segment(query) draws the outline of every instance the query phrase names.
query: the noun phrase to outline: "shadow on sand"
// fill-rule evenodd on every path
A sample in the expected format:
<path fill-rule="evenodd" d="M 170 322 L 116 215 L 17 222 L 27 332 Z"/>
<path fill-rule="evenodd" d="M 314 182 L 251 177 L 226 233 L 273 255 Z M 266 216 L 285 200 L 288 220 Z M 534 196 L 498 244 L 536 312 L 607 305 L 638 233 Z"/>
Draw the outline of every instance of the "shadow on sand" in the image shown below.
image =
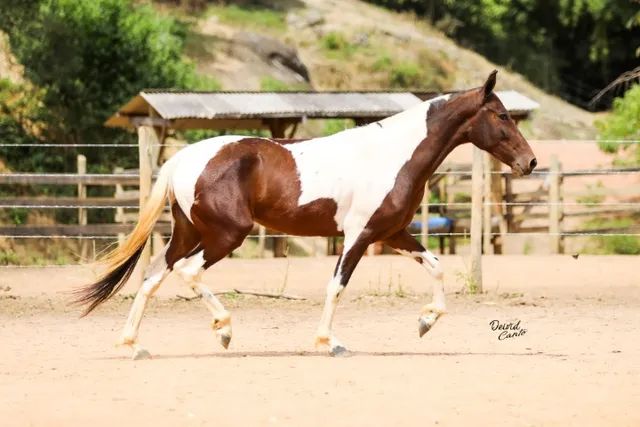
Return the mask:
<path fill-rule="evenodd" d="M 366 357 L 467 357 L 471 356 L 494 357 L 540 357 L 563 358 L 568 356 L 564 354 L 537 352 L 511 353 L 507 352 L 422 352 L 400 351 L 349 351 L 335 358 Z M 151 356 L 151 360 L 191 359 L 242 358 L 269 358 L 292 357 L 330 357 L 326 352 L 318 351 L 239 351 L 234 352 L 195 353 L 185 354 L 159 354 Z M 112 356 L 108 357 L 95 358 L 98 360 L 131 360 L 131 357 L 121 356 Z"/>

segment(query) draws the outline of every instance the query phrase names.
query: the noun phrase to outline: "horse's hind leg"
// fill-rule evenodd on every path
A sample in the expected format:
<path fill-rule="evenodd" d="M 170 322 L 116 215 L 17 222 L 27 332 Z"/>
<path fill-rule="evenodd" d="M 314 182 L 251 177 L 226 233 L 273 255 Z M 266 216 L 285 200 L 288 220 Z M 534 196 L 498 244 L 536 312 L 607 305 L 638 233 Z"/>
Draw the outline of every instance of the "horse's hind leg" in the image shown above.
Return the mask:
<path fill-rule="evenodd" d="M 228 348 L 232 335 L 230 314 L 216 296 L 202 283 L 201 276 L 204 270 L 203 268 L 205 264 L 204 251 L 200 251 L 190 257 L 182 259 L 175 263 L 174 267 L 176 272 L 180 275 L 185 282 L 195 293 L 200 294 L 205 305 L 210 311 L 213 317 L 212 326 L 220 342 L 224 348 Z"/>
<path fill-rule="evenodd" d="M 183 258 L 196 248 L 200 240 L 200 236 L 176 203 L 172 203 L 173 229 L 171 240 L 152 261 L 145 271 L 145 278 L 137 293 L 126 323 L 119 343 L 130 346 L 134 348 L 133 359 L 149 357 L 149 353 L 136 344 L 138 332 L 148 299 L 154 294 L 170 271 L 175 260 Z"/>
<path fill-rule="evenodd" d="M 187 258 L 177 261 L 174 265 L 174 269 L 195 292 L 201 294 L 204 303 L 210 311 L 213 317 L 211 325 L 224 349 L 228 348 L 232 335 L 230 314 L 219 300 L 204 284 L 201 280 L 202 273 L 209 267 L 225 257 L 240 245 L 251 230 L 253 223 L 249 216 L 240 215 L 232 221 L 227 218 L 220 218 L 213 215 L 207 215 L 206 221 L 196 221 L 197 226 L 201 227 L 200 233 L 202 237 L 201 246 L 202 250 Z"/>
<path fill-rule="evenodd" d="M 145 350 L 136 344 L 137 337 L 141 321 L 149 298 L 154 294 L 169 271 L 167 267 L 166 258 L 166 253 L 169 246 L 168 244 L 153 260 L 147 268 L 145 272 L 145 278 L 136 295 L 123 331 L 119 344 L 131 346 L 134 350 L 133 359 L 149 358 L 149 353 Z"/>

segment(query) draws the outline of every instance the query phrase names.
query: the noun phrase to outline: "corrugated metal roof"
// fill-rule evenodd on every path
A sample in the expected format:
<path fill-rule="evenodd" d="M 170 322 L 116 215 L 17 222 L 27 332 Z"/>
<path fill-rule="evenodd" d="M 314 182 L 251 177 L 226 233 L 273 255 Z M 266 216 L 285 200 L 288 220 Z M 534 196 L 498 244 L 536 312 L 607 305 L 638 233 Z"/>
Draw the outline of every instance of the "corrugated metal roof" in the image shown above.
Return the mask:
<path fill-rule="evenodd" d="M 107 126 L 127 127 L 131 125 L 129 120 L 130 116 L 149 116 L 151 107 L 162 119 L 172 120 L 191 119 L 205 119 L 209 120 L 224 119 L 267 119 L 271 118 L 286 119 L 319 118 L 384 118 L 400 112 L 422 102 L 416 95 L 408 92 L 211 92 L 188 92 L 153 90 L 145 90 L 131 100 L 106 122 Z M 509 111 L 528 112 L 538 107 L 537 103 L 516 92 L 497 92 Z"/>
<path fill-rule="evenodd" d="M 520 113 L 529 113 L 539 108 L 540 104 L 536 102 L 524 95 L 516 91 L 510 90 L 508 91 L 499 91 L 495 93 L 499 98 L 505 107 L 511 114 Z"/>

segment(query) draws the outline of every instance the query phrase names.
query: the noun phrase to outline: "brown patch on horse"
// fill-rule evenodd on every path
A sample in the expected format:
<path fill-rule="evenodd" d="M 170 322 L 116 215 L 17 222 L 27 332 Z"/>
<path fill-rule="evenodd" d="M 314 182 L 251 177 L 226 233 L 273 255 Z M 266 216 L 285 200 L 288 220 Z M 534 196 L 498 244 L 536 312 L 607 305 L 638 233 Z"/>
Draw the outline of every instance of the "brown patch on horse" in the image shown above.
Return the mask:
<path fill-rule="evenodd" d="M 203 246 L 207 253 L 207 239 L 211 244 L 233 249 L 235 245 L 239 245 L 251 228 L 254 221 L 267 227 L 284 233 L 305 236 L 333 236 L 340 235 L 334 219 L 338 207 L 333 199 L 319 199 L 301 206 L 297 204 L 301 194 L 300 182 L 295 162 L 290 152 L 275 141 L 261 138 L 246 138 L 223 147 L 206 165 L 195 186 L 194 202 L 190 213 L 195 227 L 203 237 Z"/>
<path fill-rule="evenodd" d="M 201 250 L 200 243 L 200 235 L 188 218 L 176 202 L 172 202 L 171 206 L 171 210 L 174 221 L 171 239 L 165 257 L 168 269 L 173 269 L 174 264 L 179 260 L 193 255 Z"/>
<path fill-rule="evenodd" d="M 278 143 L 284 145 L 293 144 L 306 141 L 310 139 L 311 138 L 269 138 L 270 140 Z"/>

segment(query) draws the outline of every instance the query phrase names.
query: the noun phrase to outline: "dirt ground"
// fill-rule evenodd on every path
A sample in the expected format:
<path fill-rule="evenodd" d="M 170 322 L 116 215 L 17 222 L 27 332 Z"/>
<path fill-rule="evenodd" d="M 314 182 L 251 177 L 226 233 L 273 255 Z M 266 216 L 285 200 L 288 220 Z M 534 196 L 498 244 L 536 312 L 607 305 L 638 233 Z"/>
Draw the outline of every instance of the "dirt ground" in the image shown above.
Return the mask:
<path fill-rule="evenodd" d="M 233 288 L 286 292 L 306 297 L 306 301 L 269 300 L 246 296 L 224 296 L 223 301 L 232 311 L 234 336 L 228 351 L 221 349 L 209 327 L 209 313 L 201 302 L 177 299 L 176 294 L 191 295 L 175 278 L 167 281 L 151 304 L 142 326 L 141 342 L 153 355 L 153 360 L 131 361 L 128 349 L 114 347 L 130 304 L 132 286 L 87 318 L 78 320 L 78 310 L 67 305 L 68 291 L 94 276 L 90 268 L 0 269 L 0 417 L 2 426 L 222 425 L 361 426 L 415 425 L 640 426 L 640 280 L 637 257 L 505 256 L 484 259 L 485 295 L 472 296 L 459 293 L 464 281 L 466 258 L 444 256 L 449 311 L 423 339 L 417 337 L 417 313 L 430 296 L 430 278 L 418 265 L 396 255 L 364 258 L 345 295 L 334 323 L 335 334 L 352 350 L 349 357 L 331 358 L 313 349 L 313 337 L 320 313 L 323 291 L 335 259 L 244 260 L 228 259 L 205 274 L 206 282 L 218 290 Z M 502 340 L 490 326 L 490 321 L 519 322 L 522 335 Z"/>

